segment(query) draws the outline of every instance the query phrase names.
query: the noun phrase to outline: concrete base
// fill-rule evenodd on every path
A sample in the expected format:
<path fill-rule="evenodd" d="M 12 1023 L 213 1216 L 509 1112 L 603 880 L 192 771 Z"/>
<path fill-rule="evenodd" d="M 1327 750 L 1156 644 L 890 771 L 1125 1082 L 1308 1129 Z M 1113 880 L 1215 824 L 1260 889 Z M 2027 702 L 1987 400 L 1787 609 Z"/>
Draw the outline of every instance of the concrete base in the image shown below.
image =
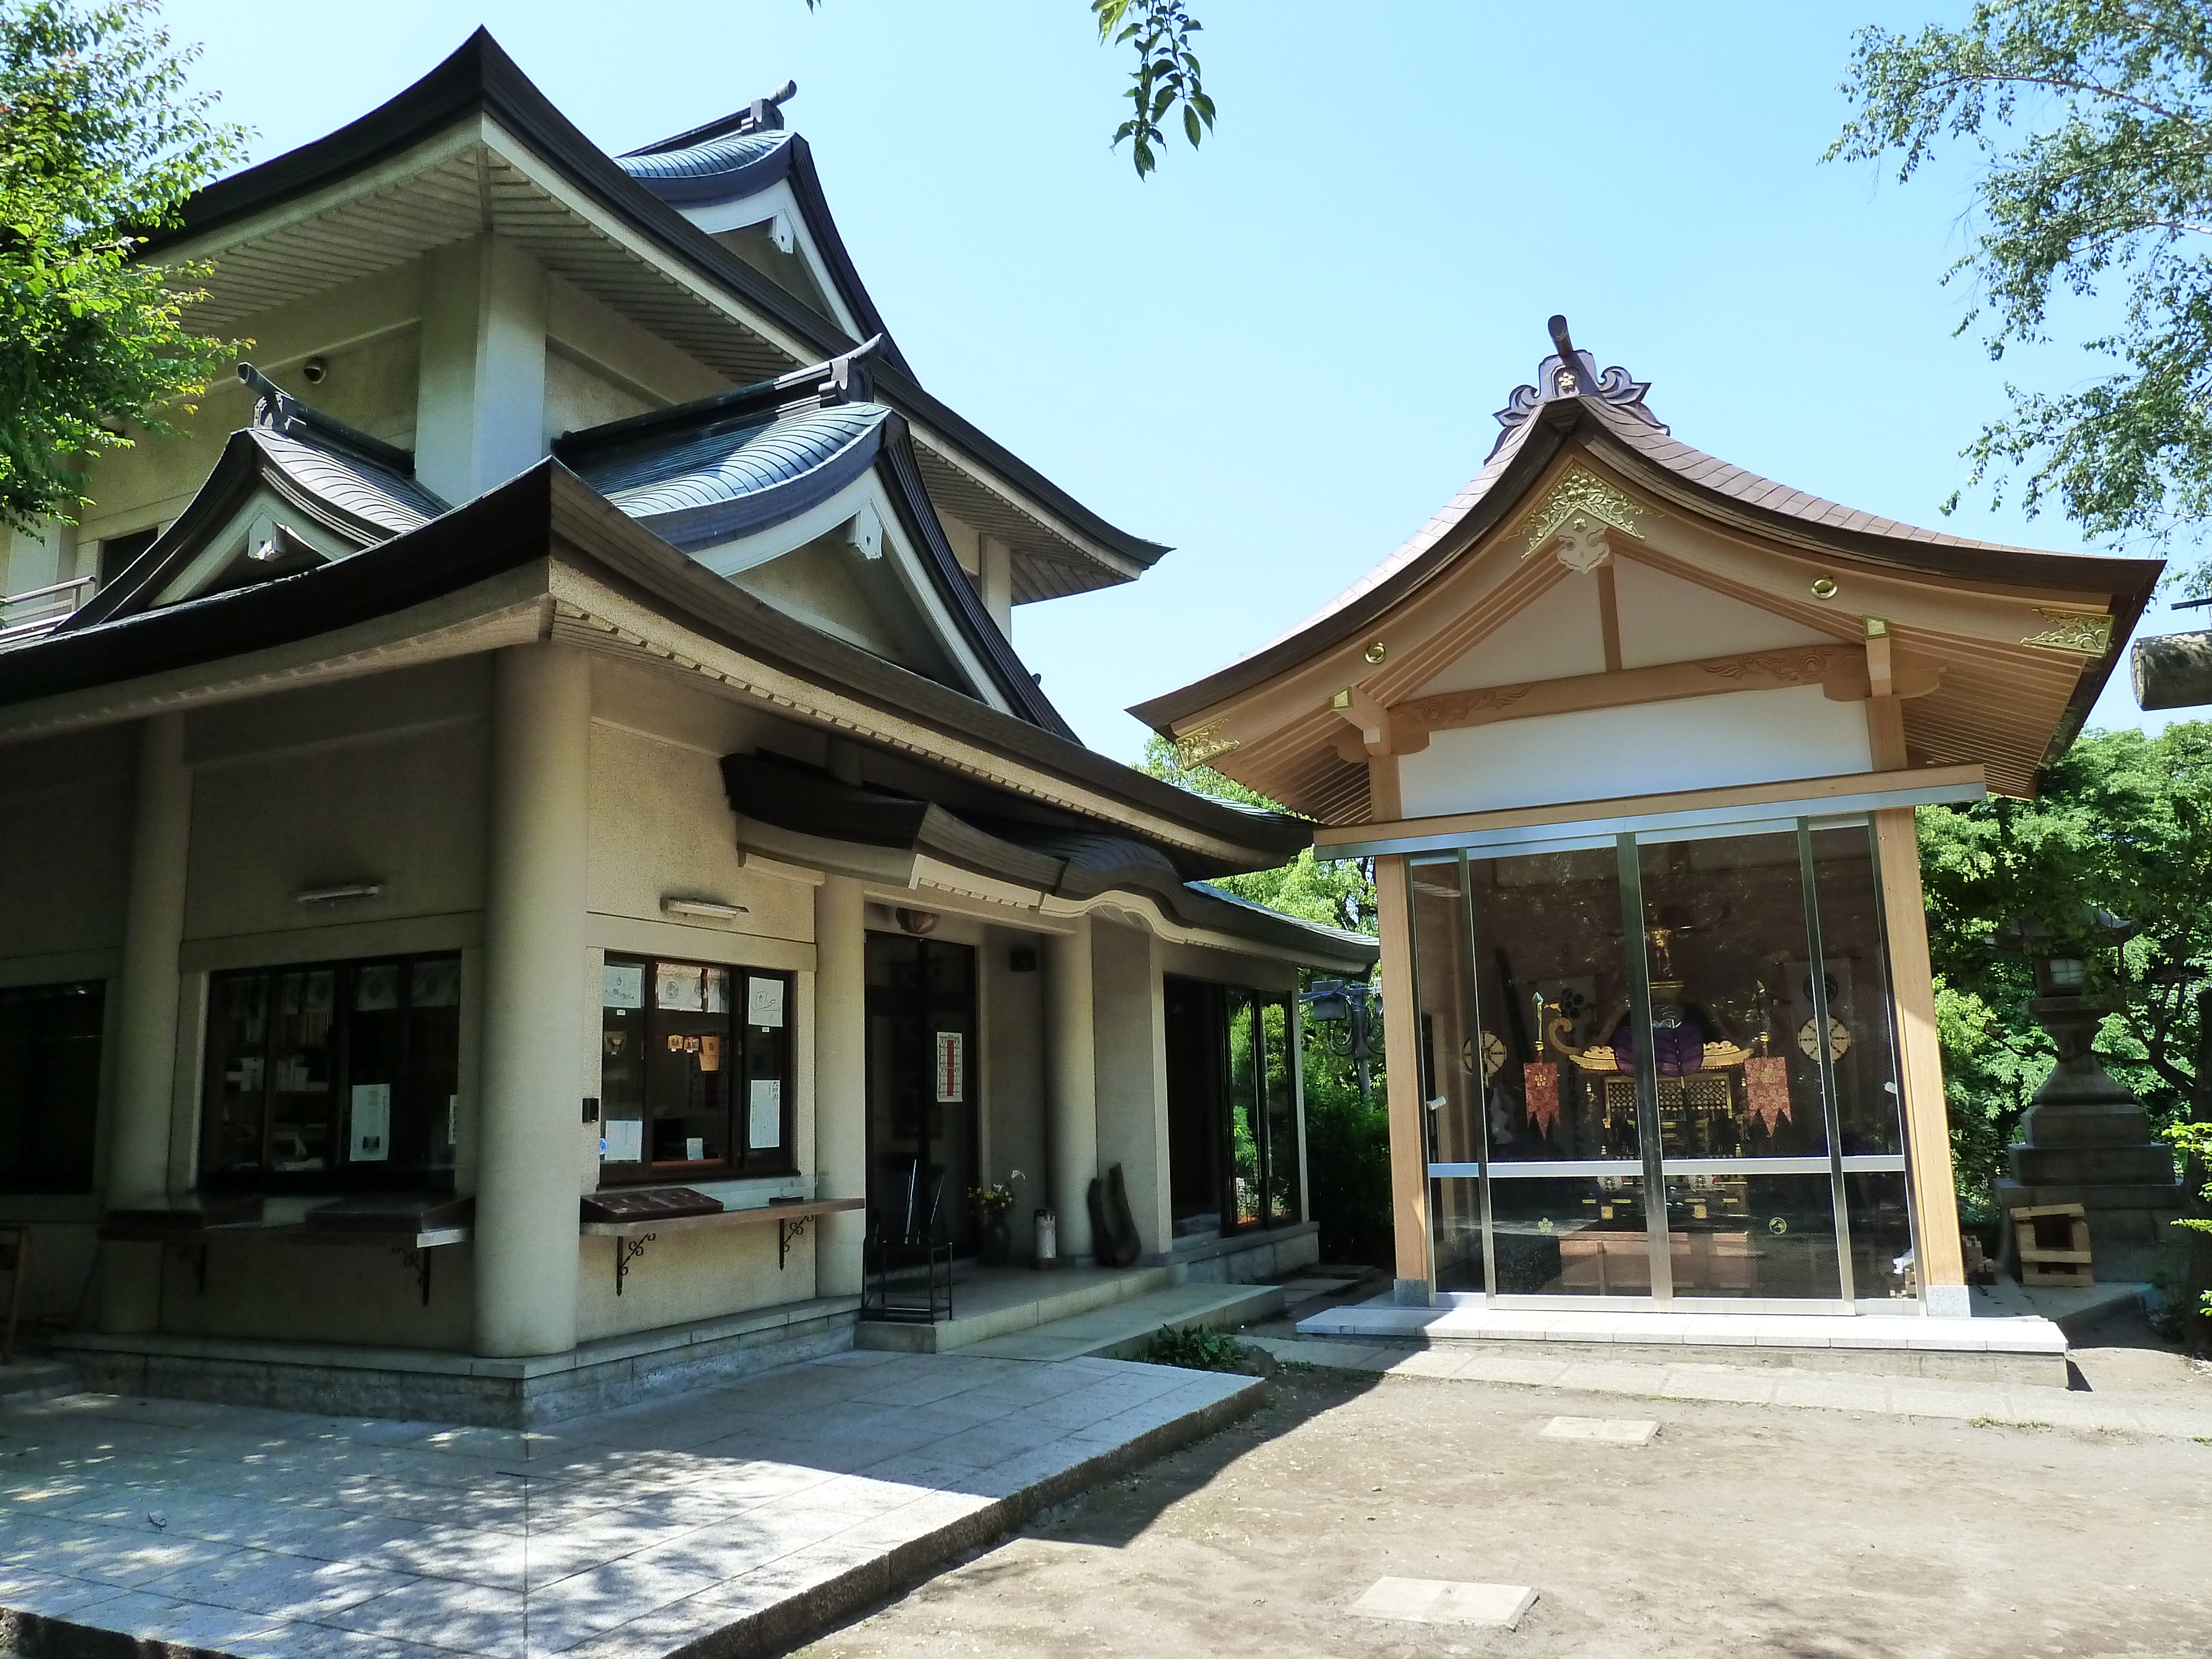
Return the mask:
<path fill-rule="evenodd" d="M 2162 1273 L 2179 1279 L 2185 1267 L 2189 1241 L 2172 1224 L 2186 1211 L 2186 1190 L 2172 1178 L 2160 1183 L 2091 1184 L 2079 1182 L 2033 1184 L 2001 1177 L 1994 1184 L 1996 1201 L 2006 1213 L 1999 1260 L 2008 1272 L 2017 1266 L 2010 1213 L 2018 1208 L 2081 1203 L 2087 1213 L 2094 1272 L 2100 1281 L 2148 1282 Z M 2016 1165 L 2031 1149 L 2017 1147 L 2011 1150 Z M 2169 1152 L 2162 1146 L 2154 1149 L 2171 1167 Z"/>
<path fill-rule="evenodd" d="M 1379 1301 L 1327 1311 L 1298 1322 L 1298 1334 L 1370 1344 L 1387 1342 L 1466 1353 L 1534 1354 L 1564 1360 L 1607 1360 L 1638 1364 L 1749 1366 L 2067 1387 L 2066 1339 L 2055 1325 L 2039 1317 L 1956 1319 L 1908 1316 L 1705 1315 L 1644 1312 L 1519 1310 L 1460 1306 L 1416 1309 Z"/>
<path fill-rule="evenodd" d="M 586 1344 L 567 1353 L 520 1358 L 496 1358 L 433 1352 L 157 1335 L 70 1334 L 54 1343 L 90 1389 L 117 1395 L 164 1397 L 313 1413 L 515 1428 L 538 1426 L 852 1348 L 858 1299 L 826 1297 Z"/>
<path fill-rule="evenodd" d="M 1138 1359 L 1161 1330 L 1235 1329 L 1280 1315 L 1285 1302 L 1285 1288 L 1274 1285 L 1225 1285 L 1196 1283 L 1158 1290 L 1085 1313 L 975 1344 L 961 1351 L 969 1356 L 1047 1362 L 1083 1358 Z"/>
<path fill-rule="evenodd" d="M 1259 1232 L 1207 1236 L 1178 1240 L 1168 1257 L 1152 1259 L 1181 1269 L 1181 1280 L 1187 1283 L 1244 1284 L 1281 1279 L 1320 1261 L 1318 1224 L 1308 1221 Z"/>

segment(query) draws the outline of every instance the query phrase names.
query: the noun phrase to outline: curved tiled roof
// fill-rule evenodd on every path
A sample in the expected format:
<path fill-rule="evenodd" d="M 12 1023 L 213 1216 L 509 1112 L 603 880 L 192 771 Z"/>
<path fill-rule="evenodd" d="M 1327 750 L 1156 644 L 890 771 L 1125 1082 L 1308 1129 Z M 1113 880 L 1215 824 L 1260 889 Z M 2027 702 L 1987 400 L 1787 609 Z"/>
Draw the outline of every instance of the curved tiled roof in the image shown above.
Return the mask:
<path fill-rule="evenodd" d="M 616 159 L 624 172 L 666 202 L 696 205 L 740 199 L 784 178 L 791 161 L 789 149 L 793 135 L 785 130 L 726 135 L 675 150 L 625 155 Z"/>
<path fill-rule="evenodd" d="M 244 434 L 262 450 L 271 465 L 320 501 L 368 526 L 398 536 L 416 528 L 447 511 L 445 504 L 415 480 L 365 459 L 323 447 L 260 427 L 244 428 Z"/>
<path fill-rule="evenodd" d="M 865 471 L 880 449 L 884 425 L 892 412 L 882 404 L 863 402 L 800 410 L 738 430 L 713 434 L 650 453 L 580 465 L 580 474 L 623 512 L 679 547 L 699 548 L 785 520 L 827 500 Z"/>

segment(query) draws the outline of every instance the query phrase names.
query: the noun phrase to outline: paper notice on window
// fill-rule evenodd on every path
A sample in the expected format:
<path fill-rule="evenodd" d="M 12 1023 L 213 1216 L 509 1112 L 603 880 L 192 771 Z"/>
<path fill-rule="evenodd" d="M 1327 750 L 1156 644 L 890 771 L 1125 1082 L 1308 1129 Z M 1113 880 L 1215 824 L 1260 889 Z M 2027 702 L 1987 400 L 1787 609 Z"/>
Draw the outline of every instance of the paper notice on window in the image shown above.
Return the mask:
<path fill-rule="evenodd" d="M 965 1033 L 940 1031 L 936 1033 L 935 1101 L 939 1103 L 963 1103 L 965 1097 Z"/>
<path fill-rule="evenodd" d="M 656 969 L 656 1004 L 661 1010 L 678 1012 L 705 1012 L 705 973 L 699 968 L 679 964 L 659 963 Z"/>
<path fill-rule="evenodd" d="M 637 1009 L 643 1006 L 644 969 L 641 964 L 610 963 L 603 967 L 603 1006 L 609 1008 Z"/>
<path fill-rule="evenodd" d="M 754 1152 L 780 1148 L 781 1123 L 780 1079 L 754 1079 L 750 1084 L 748 1142 Z"/>
<path fill-rule="evenodd" d="M 785 981 L 777 978 L 749 977 L 747 994 L 747 1023 L 753 1027 L 780 1028 L 785 1024 Z"/>
<path fill-rule="evenodd" d="M 603 1160 L 607 1162 L 632 1163 L 641 1161 L 643 1153 L 643 1121 L 638 1119 L 619 1120 L 609 1119 L 605 1123 Z"/>
<path fill-rule="evenodd" d="M 390 1152 L 391 1085 L 387 1084 L 354 1085 L 350 1091 L 350 1161 L 357 1163 L 389 1161 Z"/>

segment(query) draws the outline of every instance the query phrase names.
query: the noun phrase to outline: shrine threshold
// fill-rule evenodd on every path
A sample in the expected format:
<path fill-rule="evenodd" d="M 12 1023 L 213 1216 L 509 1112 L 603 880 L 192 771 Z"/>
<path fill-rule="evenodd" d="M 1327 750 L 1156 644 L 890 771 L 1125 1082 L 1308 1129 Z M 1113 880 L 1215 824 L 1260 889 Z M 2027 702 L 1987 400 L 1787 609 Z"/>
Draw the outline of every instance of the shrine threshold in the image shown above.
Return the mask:
<path fill-rule="evenodd" d="M 1680 1310 L 1860 1310 L 1917 1300 L 1890 988 L 1873 832 L 1864 818 L 1636 835 L 1407 860 L 1436 1290 L 1575 1307 L 1593 1297 Z"/>

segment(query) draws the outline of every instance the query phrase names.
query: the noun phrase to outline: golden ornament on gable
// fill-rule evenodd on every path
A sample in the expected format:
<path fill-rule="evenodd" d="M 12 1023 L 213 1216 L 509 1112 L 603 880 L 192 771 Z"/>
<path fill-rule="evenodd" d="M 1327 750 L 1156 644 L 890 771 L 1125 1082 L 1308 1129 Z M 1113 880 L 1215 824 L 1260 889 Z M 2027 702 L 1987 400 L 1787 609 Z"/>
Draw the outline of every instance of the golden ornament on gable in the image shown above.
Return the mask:
<path fill-rule="evenodd" d="M 1522 523 L 1525 541 L 1523 558 L 1537 551 L 1556 534 L 1579 526 L 1578 533 L 1586 538 L 1595 537 L 1602 549 L 1602 526 L 1609 526 L 1641 539 L 1644 533 L 1636 527 L 1638 518 L 1648 509 L 1628 495 L 1580 465 L 1572 466 L 1544 495 Z M 1589 567 L 1603 561 L 1601 552 Z"/>

